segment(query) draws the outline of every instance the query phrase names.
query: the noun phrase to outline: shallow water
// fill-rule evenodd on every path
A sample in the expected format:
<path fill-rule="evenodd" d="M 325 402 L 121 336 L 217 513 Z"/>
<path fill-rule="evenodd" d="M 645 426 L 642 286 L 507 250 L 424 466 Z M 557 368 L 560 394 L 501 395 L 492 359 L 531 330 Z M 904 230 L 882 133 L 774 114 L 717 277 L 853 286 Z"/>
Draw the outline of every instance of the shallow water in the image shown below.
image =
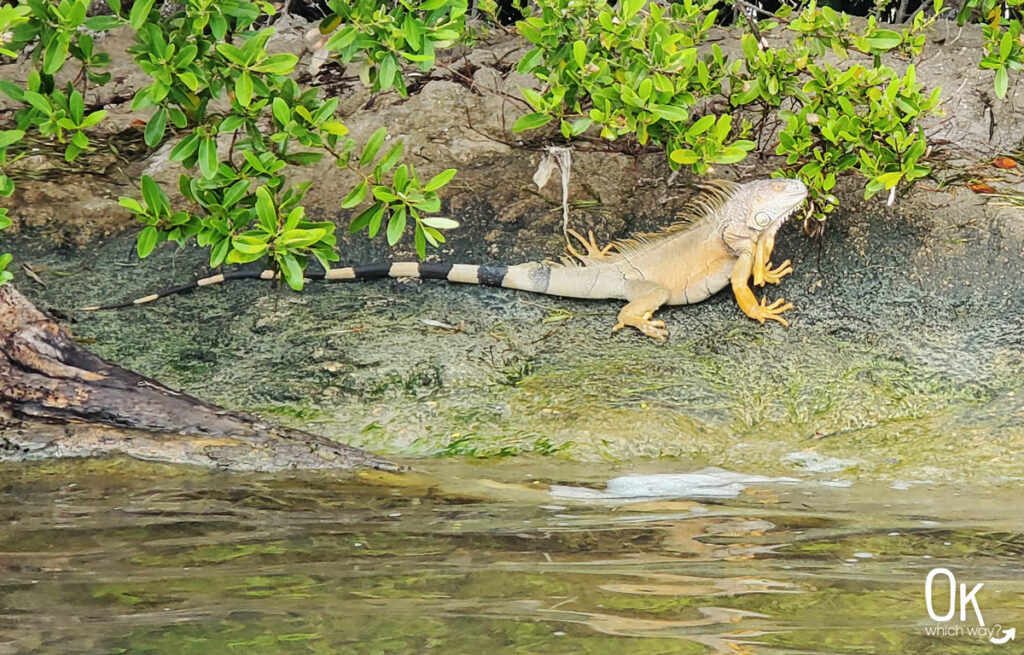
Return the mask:
<path fill-rule="evenodd" d="M 11 653 L 642 653 L 1018 653 L 1015 643 L 992 645 L 1010 627 L 1024 628 L 1024 538 L 1018 509 L 1022 486 L 956 487 L 909 481 L 893 484 L 837 483 L 822 475 L 783 481 L 728 476 L 735 497 L 671 498 L 673 477 L 621 478 L 638 474 L 678 474 L 699 468 L 677 460 L 612 467 L 527 458 L 486 461 L 417 460 L 415 467 L 444 482 L 402 488 L 326 475 L 279 476 L 226 474 L 120 461 L 71 462 L 4 465 L 0 493 L 0 653 Z M 924 594 L 926 576 L 935 567 L 945 567 L 969 588 L 985 583 L 975 596 L 989 634 L 978 636 L 972 607 L 965 622 L 938 623 L 929 617 Z M 939 577 L 933 610 L 945 614 L 949 580 Z M 637 489 L 663 494 L 658 498 L 641 497 Z M 943 626 L 947 635 L 928 635 Z"/>

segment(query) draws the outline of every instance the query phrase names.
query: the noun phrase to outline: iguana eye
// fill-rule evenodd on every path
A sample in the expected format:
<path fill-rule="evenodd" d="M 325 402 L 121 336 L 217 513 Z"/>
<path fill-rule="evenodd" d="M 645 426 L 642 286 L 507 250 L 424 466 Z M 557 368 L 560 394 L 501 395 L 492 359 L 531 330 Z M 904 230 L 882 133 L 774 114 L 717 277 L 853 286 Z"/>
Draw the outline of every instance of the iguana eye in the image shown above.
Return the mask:
<path fill-rule="evenodd" d="M 754 220 L 756 224 L 760 227 L 765 227 L 771 223 L 772 217 L 768 212 L 764 211 L 760 211 L 755 214 Z"/>

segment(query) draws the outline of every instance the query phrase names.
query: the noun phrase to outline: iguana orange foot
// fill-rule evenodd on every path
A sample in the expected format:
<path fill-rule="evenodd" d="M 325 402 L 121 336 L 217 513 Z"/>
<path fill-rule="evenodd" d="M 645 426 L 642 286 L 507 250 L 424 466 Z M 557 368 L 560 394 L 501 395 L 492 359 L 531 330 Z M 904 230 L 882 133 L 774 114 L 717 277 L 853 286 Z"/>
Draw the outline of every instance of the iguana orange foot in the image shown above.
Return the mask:
<path fill-rule="evenodd" d="M 617 331 L 628 325 L 636 328 L 644 334 L 661 342 L 667 341 L 669 335 L 668 331 L 665 327 L 665 322 L 661 320 L 652 320 L 652 312 L 646 312 L 642 316 L 628 315 L 624 315 L 620 312 L 619 321 L 612 329 L 613 332 Z"/>
<path fill-rule="evenodd" d="M 775 320 L 781 323 L 783 326 L 788 327 L 788 321 L 780 315 L 784 312 L 793 309 L 794 305 L 785 301 L 784 299 L 779 299 L 769 305 L 767 303 L 767 299 L 765 296 L 761 301 L 760 305 L 756 304 L 742 308 L 749 317 L 758 321 L 763 324 L 767 319 Z"/>
<path fill-rule="evenodd" d="M 567 250 L 575 257 L 586 263 L 586 260 L 599 260 L 605 258 L 610 251 L 615 247 L 615 243 L 610 243 L 602 248 L 597 245 L 593 231 L 588 231 L 589 239 L 585 238 L 573 229 L 567 229 L 567 233 L 579 241 L 580 243 L 587 251 L 586 255 L 582 255 L 572 246 L 571 242 L 567 242 Z"/>
<path fill-rule="evenodd" d="M 755 275 L 755 284 L 759 286 L 763 286 L 767 283 L 776 284 L 780 282 L 782 277 L 793 273 L 793 268 L 791 262 L 787 259 L 778 268 L 773 268 L 770 262 L 765 263 L 760 276 Z"/>

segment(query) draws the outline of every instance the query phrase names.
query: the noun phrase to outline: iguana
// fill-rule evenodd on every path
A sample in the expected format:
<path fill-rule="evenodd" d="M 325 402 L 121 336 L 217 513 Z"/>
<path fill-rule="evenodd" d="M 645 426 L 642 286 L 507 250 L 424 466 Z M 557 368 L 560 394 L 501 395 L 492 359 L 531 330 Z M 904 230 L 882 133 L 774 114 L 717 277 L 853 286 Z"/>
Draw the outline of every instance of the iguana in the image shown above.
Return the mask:
<path fill-rule="evenodd" d="M 764 297 L 759 304 L 747 283 L 752 276 L 755 285 L 776 284 L 793 270 L 789 260 L 773 268 L 769 261 L 779 227 L 807 196 L 807 187 L 794 179 L 771 179 L 746 183 L 714 182 L 673 225 L 658 233 L 644 234 L 600 248 L 591 233 L 587 239 L 570 230 L 587 252 L 583 255 L 570 245 L 570 255 L 559 262 L 545 261 L 506 266 L 403 262 L 381 263 L 330 269 L 323 273 L 308 273 L 309 278 L 341 281 L 388 277 L 438 279 L 454 282 L 505 287 L 561 297 L 627 300 L 612 331 L 631 326 L 661 342 L 669 337 L 664 322 L 651 317 L 663 305 L 692 304 L 703 300 L 731 284 L 739 308 L 749 317 L 763 323 L 769 319 L 789 326 L 782 313 L 794 307 L 781 299 L 769 304 Z M 147 303 L 172 294 L 233 279 L 274 279 L 278 273 L 269 270 L 226 272 L 120 304 L 81 308 L 85 310 L 109 309 Z"/>

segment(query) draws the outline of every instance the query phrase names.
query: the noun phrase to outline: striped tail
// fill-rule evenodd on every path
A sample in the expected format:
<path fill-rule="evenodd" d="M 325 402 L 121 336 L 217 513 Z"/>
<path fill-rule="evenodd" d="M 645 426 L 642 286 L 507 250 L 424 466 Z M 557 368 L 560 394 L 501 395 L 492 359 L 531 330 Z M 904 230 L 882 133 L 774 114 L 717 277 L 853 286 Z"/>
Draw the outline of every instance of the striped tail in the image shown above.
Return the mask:
<path fill-rule="evenodd" d="M 532 262 L 510 266 L 493 266 L 441 263 L 395 262 L 332 269 L 315 277 L 333 281 L 342 281 L 389 277 L 394 278 L 412 278 L 445 280 L 451 282 L 501 287 L 563 297 L 594 298 L 622 297 L 621 278 L 615 274 L 607 275 L 613 269 Z"/>
<path fill-rule="evenodd" d="M 325 272 L 305 272 L 306 277 L 313 280 L 348 281 L 383 278 L 403 278 L 439 279 L 455 282 L 493 286 L 502 286 L 508 270 L 506 266 L 484 266 L 444 263 L 387 262 L 329 269 Z M 190 283 L 174 286 L 161 291 L 134 299 L 111 304 L 80 307 L 79 311 L 93 311 L 117 309 L 149 303 L 165 297 L 232 280 L 253 279 L 273 280 L 280 276 L 275 270 L 267 269 L 233 271 L 202 278 Z"/>
<path fill-rule="evenodd" d="M 307 279 L 334 281 L 352 281 L 383 278 L 412 278 L 445 280 L 451 282 L 503 287 L 565 297 L 588 298 L 621 297 L 621 279 L 603 279 L 601 267 L 581 267 L 533 262 L 508 267 L 443 263 L 386 262 L 329 269 L 325 272 L 306 272 Z M 214 275 L 135 299 L 112 304 L 81 307 L 81 311 L 107 310 L 145 304 L 172 295 L 231 280 L 248 279 L 272 280 L 280 277 L 276 271 L 268 269 L 235 271 Z"/>

